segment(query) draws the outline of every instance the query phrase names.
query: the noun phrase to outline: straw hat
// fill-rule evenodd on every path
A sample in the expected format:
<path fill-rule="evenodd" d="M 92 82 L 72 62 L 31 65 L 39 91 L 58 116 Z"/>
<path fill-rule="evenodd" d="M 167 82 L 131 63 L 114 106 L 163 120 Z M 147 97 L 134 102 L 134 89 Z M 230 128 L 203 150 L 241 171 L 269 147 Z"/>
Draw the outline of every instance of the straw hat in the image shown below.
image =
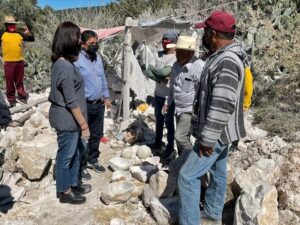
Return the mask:
<path fill-rule="evenodd" d="M 191 51 L 195 51 L 196 47 L 196 38 L 195 38 L 188 36 L 179 36 L 176 44 L 176 49 L 181 49 Z"/>
<path fill-rule="evenodd" d="M 5 16 L 5 20 L 4 23 L 11 24 L 17 24 L 20 23 L 16 21 L 14 17 L 10 16 Z"/>

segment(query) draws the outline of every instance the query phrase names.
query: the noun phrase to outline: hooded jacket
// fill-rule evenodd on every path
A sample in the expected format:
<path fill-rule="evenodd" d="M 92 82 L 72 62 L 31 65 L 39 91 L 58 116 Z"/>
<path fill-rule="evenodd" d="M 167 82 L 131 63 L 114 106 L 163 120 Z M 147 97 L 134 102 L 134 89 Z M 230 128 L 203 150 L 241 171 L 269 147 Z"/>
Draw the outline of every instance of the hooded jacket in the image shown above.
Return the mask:
<path fill-rule="evenodd" d="M 217 51 L 208 58 L 204 67 L 193 106 L 193 113 L 191 131 L 192 134 L 200 144 L 209 147 L 214 147 L 219 140 L 222 144 L 228 144 L 245 136 L 246 134 L 244 126 L 243 111 L 244 83 L 244 62 L 247 56 L 245 52 L 237 41 L 225 46 Z"/>

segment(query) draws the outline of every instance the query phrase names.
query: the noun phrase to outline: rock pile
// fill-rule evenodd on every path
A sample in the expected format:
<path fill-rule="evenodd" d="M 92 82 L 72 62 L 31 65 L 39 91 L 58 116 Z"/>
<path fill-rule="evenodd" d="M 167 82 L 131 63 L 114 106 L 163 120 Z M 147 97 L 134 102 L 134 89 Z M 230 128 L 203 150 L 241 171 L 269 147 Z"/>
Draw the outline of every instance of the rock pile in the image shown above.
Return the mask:
<path fill-rule="evenodd" d="M 233 224 L 238 225 L 248 224 L 263 225 L 271 224 L 278 225 L 288 224 L 295 225 L 300 223 L 300 149 L 299 142 L 293 142 L 289 143 L 277 136 L 267 136 L 267 132 L 251 126 L 251 115 L 248 115 L 246 120 L 247 128 L 250 132 L 244 140 L 240 141 L 238 150 L 230 152 L 228 162 L 228 175 L 226 205 L 225 204 L 223 223 L 227 225 Z M 188 155 L 188 151 L 184 152 L 177 158 L 170 162 L 169 166 L 162 165 L 158 156 L 153 156 L 154 152 L 148 147 L 142 143 L 130 146 L 116 139 L 118 133 L 114 121 L 109 118 L 105 118 L 105 131 L 111 140 L 109 149 L 111 153 L 109 158 L 105 158 L 104 164 L 109 166 L 110 170 L 105 173 L 102 183 L 95 181 L 95 185 L 101 186 L 100 191 L 93 194 L 96 198 L 88 199 L 89 204 L 84 205 L 87 209 L 112 211 L 120 207 L 133 208 L 144 216 L 138 219 L 135 215 L 124 217 L 119 214 L 100 219 L 108 224 L 132 225 L 135 220 L 139 225 L 146 218 L 148 224 L 170 225 L 178 223 L 179 196 L 177 189 L 177 176 Z M 55 190 L 52 171 L 57 148 L 55 132 L 50 128 L 47 117 L 48 103 L 44 103 L 36 108 L 36 112 L 25 122 L 24 127 L 2 130 L 0 138 L 0 162 L 2 166 L 0 175 L 1 193 L 7 193 L 1 196 L 0 207 L 1 211 L 5 212 L 4 208 L 11 203 L 20 201 L 27 202 L 29 210 L 35 214 L 41 214 L 38 210 L 39 201 L 49 195 L 51 190 Z M 143 116 L 149 127 L 153 127 L 153 121 L 150 115 Z M 293 140 L 300 140 L 300 134 L 295 132 Z M 151 212 L 153 219 L 149 218 L 147 211 Z M 32 193 L 37 193 L 33 198 Z M 9 224 L 12 220 L 6 220 Z"/>

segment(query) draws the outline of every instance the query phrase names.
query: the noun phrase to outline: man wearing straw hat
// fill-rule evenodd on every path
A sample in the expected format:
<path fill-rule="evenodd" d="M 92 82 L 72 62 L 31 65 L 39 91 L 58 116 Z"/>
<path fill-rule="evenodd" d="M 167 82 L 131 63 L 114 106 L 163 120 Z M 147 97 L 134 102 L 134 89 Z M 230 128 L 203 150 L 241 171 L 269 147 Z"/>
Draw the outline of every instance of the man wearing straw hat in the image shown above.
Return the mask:
<path fill-rule="evenodd" d="M 190 140 L 190 126 L 192 114 L 192 110 L 194 98 L 197 86 L 200 79 L 201 72 L 204 66 L 204 62 L 200 59 L 197 58 L 194 54 L 196 46 L 196 38 L 188 36 L 180 36 L 176 44 L 176 52 L 177 62 L 174 63 L 171 74 L 170 86 L 170 90 L 169 95 L 166 101 L 166 107 L 168 108 L 174 101 L 175 105 L 176 129 L 175 134 L 175 138 L 179 156 L 183 150 L 189 150 L 193 147 Z"/>
<path fill-rule="evenodd" d="M 25 89 L 23 84 L 24 76 L 24 68 L 23 45 L 22 47 L 23 41 L 27 41 L 34 42 L 34 37 L 29 31 L 27 26 L 24 26 L 22 32 L 17 32 L 17 26 L 18 22 L 14 18 L 10 16 L 6 16 L 4 21 L 5 25 L 5 30 L 0 32 L 0 45 L 2 48 L 2 53 L 4 64 L 4 69 L 6 85 L 6 94 L 8 102 L 10 107 L 16 106 L 17 99 L 21 103 L 27 103 L 28 98 L 28 94 Z M 16 90 L 18 95 L 16 98 Z"/>
<path fill-rule="evenodd" d="M 198 28 L 204 28 L 204 32 L 202 40 L 202 44 L 212 53 L 207 60 L 200 78 L 199 87 L 195 96 L 191 129 L 192 134 L 196 139 L 194 146 L 180 172 L 178 178 L 178 183 L 180 198 L 179 220 L 181 225 L 222 225 L 222 213 L 224 205 L 227 181 L 227 158 L 229 146 L 233 141 L 238 140 L 246 135 L 243 117 L 244 70 L 244 66 L 243 61 L 247 56 L 239 43 L 234 41 L 236 26 L 235 18 L 231 15 L 223 11 L 215 11 L 206 19 L 204 23 L 198 25 Z M 199 178 L 208 172 L 210 173 L 210 182 L 205 193 L 203 209 L 200 214 L 199 205 L 201 188 L 201 181 Z"/>

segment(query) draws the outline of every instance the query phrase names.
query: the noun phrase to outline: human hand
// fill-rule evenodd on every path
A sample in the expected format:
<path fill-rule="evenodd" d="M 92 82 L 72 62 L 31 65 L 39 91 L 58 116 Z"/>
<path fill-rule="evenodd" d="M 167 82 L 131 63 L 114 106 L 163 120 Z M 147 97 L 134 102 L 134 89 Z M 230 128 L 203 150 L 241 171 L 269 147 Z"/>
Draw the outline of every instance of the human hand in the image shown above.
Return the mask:
<path fill-rule="evenodd" d="M 89 128 L 85 128 L 87 129 L 81 131 L 81 138 L 87 142 L 88 142 L 88 141 L 90 137 L 90 132 Z"/>
<path fill-rule="evenodd" d="M 163 109 L 162 107 L 163 113 L 167 113 L 168 111 L 168 105 L 166 104 L 164 104 Z"/>
<path fill-rule="evenodd" d="M 207 147 L 201 144 L 195 144 L 194 149 L 195 147 L 197 151 L 200 158 L 204 157 L 202 156 L 210 157 L 213 153 L 214 149 L 213 151 L 213 147 Z"/>
<path fill-rule="evenodd" d="M 104 103 L 107 108 L 110 108 L 112 105 L 111 100 L 107 99 L 104 99 Z"/>

